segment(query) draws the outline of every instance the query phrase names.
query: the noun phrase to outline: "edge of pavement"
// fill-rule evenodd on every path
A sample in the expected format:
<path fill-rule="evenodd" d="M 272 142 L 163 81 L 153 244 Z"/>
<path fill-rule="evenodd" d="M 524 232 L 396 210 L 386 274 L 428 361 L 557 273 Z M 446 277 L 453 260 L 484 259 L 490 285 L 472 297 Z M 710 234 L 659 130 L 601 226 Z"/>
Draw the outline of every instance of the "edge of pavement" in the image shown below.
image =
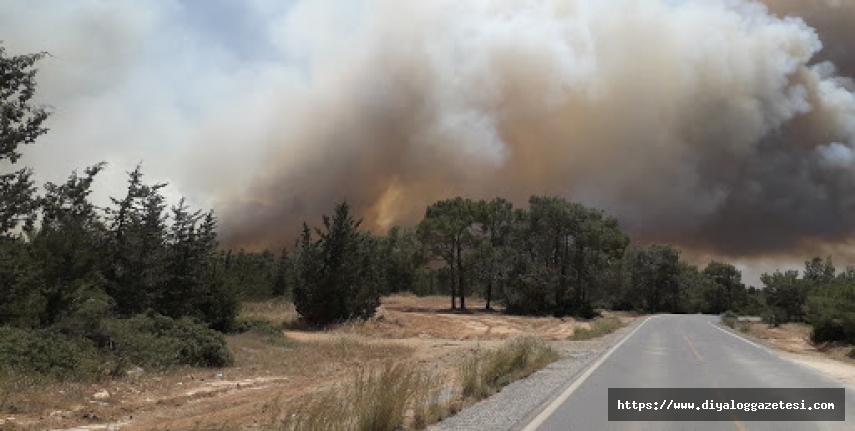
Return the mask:
<path fill-rule="evenodd" d="M 515 431 L 533 431 L 546 420 L 587 378 L 591 374 L 613 353 L 640 328 L 649 320 L 661 316 L 658 314 L 638 316 L 629 324 L 612 333 L 600 338 L 608 345 L 601 351 L 593 356 L 583 365 L 571 375 L 567 382 L 561 385 L 550 393 L 538 407 L 529 412 L 517 421 L 511 429 Z"/>

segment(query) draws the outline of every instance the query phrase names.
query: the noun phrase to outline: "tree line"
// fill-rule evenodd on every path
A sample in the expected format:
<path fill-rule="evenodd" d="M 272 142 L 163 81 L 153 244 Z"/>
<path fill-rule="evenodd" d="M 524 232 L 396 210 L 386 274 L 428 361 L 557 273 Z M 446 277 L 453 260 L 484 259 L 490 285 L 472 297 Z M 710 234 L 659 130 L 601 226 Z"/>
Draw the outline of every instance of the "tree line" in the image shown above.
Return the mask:
<path fill-rule="evenodd" d="M 511 314 L 594 317 L 598 308 L 656 313 L 720 313 L 729 310 L 758 314 L 765 306 L 758 291 L 743 284 L 740 271 L 731 264 L 713 261 L 701 269 L 680 259 L 680 251 L 667 244 L 633 244 L 615 219 L 598 210 L 559 197 L 531 196 L 527 208 L 516 208 L 504 198 L 477 201 L 459 197 L 436 202 L 427 207 L 424 218 L 413 228 L 393 228 L 385 236 L 359 230 L 360 221 L 353 217 L 346 202 L 338 205 L 332 217 L 323 217 L 323 228 L 311 229 L 304 224 L 302 237 L 293 253 L 283 252 L 276 265 L 270 252 L 253 254 L 267 261 L 269 270 L 261 287 L 252 291 L 289 296 L 309 323 L 324 325 L 358 317 L 370 317 L 382 295 L 404 291 L 419 294 L 448 294 L 450 310 L 467 311 L 466 297 L 481 296 L 488 311 L 498 306 Z M 276 279 L 290 280 L 285 289 L 274 288 Z M 275 276 L 283 271 L 291 276 Z"/>
<path fill-rule="evenodd" d="M 219 257 L 215 214 L 189 208 L 183 200 L 170 208 L 161 192 L 165 184 L 147 184 L 139 167 L 128 174 L 127 194 L 112 199 L 108 207 L 98 207 L 90 199 L 96 177 L 106 166 L 103 162 L 72 173 L 64 183 L 47 183 L 39 194 L 30 168 L 16 168 L 21 156 L 21 146 L 31 144 L 48 131 L 45 122 L 51 113 L 33 103 L 36 86 L 36 64 L 46 53 L 8 56 L 0 44 L 0 173 L 0 372 L 28 370 L 58 377 L 80 377 L 119 373 L 129 365 L 164 366 L 183 364 L 221 366 L 233 361 L 220 332 L 233 329 L 239 301 Z"/>
<path fill-rule="evenodd" d="M 838 272 L 830 256 L 825 259 L 815 257 L 806 261 L 802 274 L 795 270 L 777 271 L 760 277 L 764 284 L 763 295 L 768 306 L 763 319 L 774 325 L 778 325 L 789 322 L 803 322 L 812 325 L 811 339 L 816 343 L 837 342 L 855 344 L 855 267 L 850 266 Z M 855 357 L 855 349 L 849 355 Z"/>

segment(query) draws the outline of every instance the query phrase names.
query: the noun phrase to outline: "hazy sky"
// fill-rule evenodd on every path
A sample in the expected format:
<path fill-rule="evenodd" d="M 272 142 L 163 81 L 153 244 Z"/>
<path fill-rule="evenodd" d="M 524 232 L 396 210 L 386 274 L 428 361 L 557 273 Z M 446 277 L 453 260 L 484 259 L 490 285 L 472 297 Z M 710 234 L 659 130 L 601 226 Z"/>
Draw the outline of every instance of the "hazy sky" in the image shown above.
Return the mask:
<path fill-rule="evenodd" d="M 106 160 L 109 164 L 97 187 L 96 200 L 123 193 L 125 172 L 141 161 L 150 181 L 168 181 L 170 199 L 185 195 L 195 207 L 214 207 L 220 216 L 224 240 L 232 245 L 277 247 L 289 242 L 302 220 L 314 220 L 341 199 L 349 199 L 373 229 L 417 220 L 428 202 L 456 195 L 488 199 L 500 194 L 520 205 L 533 193 L 557 194 L 607 209 L 639 240 L 675 243 L 695 257 L 719 256 L 744 264 L 752 283 L 760 271 L 802 261 L 814 253 L 834 253 L 840 265 L 848 262 L 855 225 L 855 68 L 855 0 L 766 0 L 767 6 L 741 0 L 408 0 L 195 0 L 27 0 L 0 0 L 0 39 L 12 54 L 47 50 L 53 55 L 41 63 L 39 99 L 54 108 L 49 134 L 25 151 L 24 163 L 34 167 L 40 181 L 62 181 L 71 170 Z"/>

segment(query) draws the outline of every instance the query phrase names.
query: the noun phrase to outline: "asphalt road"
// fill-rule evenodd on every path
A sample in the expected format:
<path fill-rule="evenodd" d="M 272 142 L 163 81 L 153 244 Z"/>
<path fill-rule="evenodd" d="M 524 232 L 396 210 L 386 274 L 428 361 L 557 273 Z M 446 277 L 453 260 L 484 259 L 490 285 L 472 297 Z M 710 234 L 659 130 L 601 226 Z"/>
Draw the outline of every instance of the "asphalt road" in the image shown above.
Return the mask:
<path fill-rule="evenodd" d="M 588 430 L 776 430 L 855 430 L 855 407 L 852 389 L 846 386 L 846 422 L 762 422 L 740 421 L 736 411 L 732 420 L 725 422 L 608 422 L 607 388 L 844 388 L 841 383 L 815 370 L 798 365 L 773 350 L 750 342 L 717 326 L 718 317 L 694 315 L 675 315 L 650 318 L 597 361 L 570 386 L 562 392 L 523 429 L 527 431 Z"/>

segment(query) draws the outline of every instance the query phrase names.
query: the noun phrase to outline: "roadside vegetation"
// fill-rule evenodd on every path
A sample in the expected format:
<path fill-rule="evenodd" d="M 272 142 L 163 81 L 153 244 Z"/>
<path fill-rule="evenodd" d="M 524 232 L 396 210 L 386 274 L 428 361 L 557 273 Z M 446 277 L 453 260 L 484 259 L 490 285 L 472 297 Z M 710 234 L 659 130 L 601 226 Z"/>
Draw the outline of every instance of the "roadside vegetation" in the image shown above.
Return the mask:
<path fill-rule="evenodd" d="M 451 374 L 429 367 L 403 362 L 387 362 L 375 367 L 364 368 L 352 378 L 309 397 L 293 400 L 276 400 L 267 406 L 271 430 L 302 431 L 326 430 L 365 431 L 411 429 L 422 429 L 441 420 L 467 406 L 491 395 L 507 384 L 536 372 L 558 358 L 558 354 L 544 341 L 531 337 L 509 340 L 496 349 L 482 351 L 460 362 L 457 374 Z"/>
<path fill-rule="evenodd" d="M 604 318 L 596 319 L 591 322 L 589 327 L 578 327 L 574 332 L 567 340 L 578 341 L 589 340 L 601 337 L 609 334 L 624 326 L 620 319 L 615 318 Z"/>
<path fill-rule="evenodd" d="M 462 363 L 459 372 L 461 383 L 461 394 L 464 400 L 472 400 L 477 401 L 492 395 L 511 382 L 527 376 L 541 369 L 558 358 L 557 352 L 547 343 L 532 336 L 509 341 L 499 348 L 477 355 Z"/>
<path fill-rule="evenodd" d="M 792 329 L 795 334 L 803 332 L 800 326 L 807 326 L 809 341 L 819 350 L 847 348 L 849 358 L 855 358 L 855 350 L 850 347 L 855 344 L 855 267 L 848 267 L 842 271 L 837 271 L 830 256 L 824 259 L 816 257 L 806 261 L 802 273 L 796 270 L 778 271 L 760 276 L 765 288 L 756 292 L 756 297 L 759 307 L 753 306 L 747 309 L 730 309 L 722 315 L 722 323 L 743 332 L 764 334 L 768 331 L 754 331 L 757 324 L 738 319 L 739 314 L 762 317 L 763 324 L 771 328 L 785 327 Z"/>

